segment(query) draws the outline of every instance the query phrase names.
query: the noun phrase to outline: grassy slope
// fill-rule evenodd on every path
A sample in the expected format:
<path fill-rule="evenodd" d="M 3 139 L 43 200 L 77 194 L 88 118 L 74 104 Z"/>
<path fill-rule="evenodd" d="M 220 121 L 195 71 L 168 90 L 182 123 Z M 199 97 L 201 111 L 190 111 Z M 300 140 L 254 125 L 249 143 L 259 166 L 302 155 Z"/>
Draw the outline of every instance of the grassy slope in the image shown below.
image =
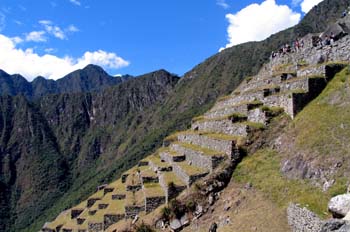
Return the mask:
<path fill-rule="evenodd" d="M 308 105 L 286 129 L 286 134 L 289 139 L 295 141 L 295 150 L 291 150 L 291 153 L 295 154 L 297 150 L 303 150 L 305 154 L 310 155 L 306 159 L 316 160 L 326 166 L 328 165 L 325 161 L 335 159 L 348 160 L 350 153 L 348 148 L 350 132 L 347 128 L 350 128 L 350 112 L 349 108 L 350 100 L 350 74 L 348 69 L 345 69 L 332 80 L 318 98 Z M 276 203 L 280 208 L 286 208 L 289 202 L 296 202 L 305 205 L 322 217 L 328 217 L 327 204 L 331 196 L 346 192 L 346 177 L 349 177 L 349 167 L 348 163 L 344 164 L 342 168 L 334 176 L 336 182 L 328 191 L 324 192 L 318 187 L 312 184 L 309 180 L 289 179 L 282 175 L 280 171 L 282 158 L 285 158 L 285 154 L 281 154 L 271 149 L 262 149 L 247 157 L 239 164 L 233 176 L 234 180 L 243 183 L 250 182 L 270 200 Z"/>

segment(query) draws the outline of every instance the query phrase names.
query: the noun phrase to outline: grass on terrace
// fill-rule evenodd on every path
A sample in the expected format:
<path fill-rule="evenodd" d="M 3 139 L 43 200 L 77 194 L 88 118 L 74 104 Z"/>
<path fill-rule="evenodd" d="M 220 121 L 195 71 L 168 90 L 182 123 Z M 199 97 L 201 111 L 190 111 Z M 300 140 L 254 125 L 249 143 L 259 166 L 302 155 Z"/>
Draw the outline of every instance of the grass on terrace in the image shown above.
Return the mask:
<path fill-rule="evenodd" d="M 144 184 L 144 188 L 143 190 L 145 194 L 145 197 L 152 197 L 161 196 L 165 196 L 164 190 L 162 188 L 159 183 L 146 183 Z"/>
<path fill-rule="evenodd" d="M 169 185 L 169 183 L 174 183 L 175 186 L 186 186 L 186 184 L 179 178 L 177 176 L 174 172 L 163 172 L 162 174 L 164 181 L 166 185 Z"/>
<path fill-rule="evenodd" d="M 208 118 L 203 115 L 204 116 L 201 116 L 193 118 L 192 122 L 198 122 L 213 121 L 230 120 L 239 121 L 237 120 L 242 120 L 242 121 L 247 119 L 247 116 L 243 114 L 237 113 L 232 113 L 234 114 L 229 114 L 224 116 L 211 118 Z"/>
<path fill-rule="evenodd" d="M 188 149 L 202 153 L 203 155 L 212 156 L 223 156 L 226 155 L 222 152 L 217 151 L 213 150 L 203 147 L 192 144 L 180 142 L 175 142 L 177 143 L 173 143 Z"/>
<path fill-rule="evenodd" d="M 194 175 L 206 173 L 209 171 L 205 169 L 197 166 L 191 165 L 190 166 L 187 162 L 189 161 L 184 161 L 182 162 L 176 162 L 176 166 L 177 164 L 183 171 L 189 175 Z"/>
<path fill-rule="evenodd" d="M 135 192 L 127 191 L 126 195 L 125 204 L 125 205 L 130 206 L 134 206 L 132 205 L 138 206 L 142 206 L 144 203 L 144 195 L 142 191 L 143 190 L 140 190 Z"/>

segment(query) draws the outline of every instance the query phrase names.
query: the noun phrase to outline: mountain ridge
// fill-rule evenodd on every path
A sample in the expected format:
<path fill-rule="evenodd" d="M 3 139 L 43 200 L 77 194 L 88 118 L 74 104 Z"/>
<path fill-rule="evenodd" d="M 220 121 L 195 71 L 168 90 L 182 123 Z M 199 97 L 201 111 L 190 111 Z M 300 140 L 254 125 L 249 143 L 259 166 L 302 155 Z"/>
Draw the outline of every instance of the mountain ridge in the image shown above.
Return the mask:
<path fill-rule="evenodd" d="M 22 75 L 17 74 L 10 75 L 3 70 L 0 70 L 0 94 L 5 95 L 7 94 L 13 96 L 21 94 L 31 100 L 37 99 L 48 94 L 56 94 L 65 93 L 82 92 L 101 91 L 108 87 L 116 85 L 133 78 L 132 76 L 128 75 L 113 77 L 108 74 L 100 67 L 96 65 L 90 64 L 85 67 L 74 71 L 57 80 L 51 80 L 41 76 L 36 77 L 33 81 L 29 82 Z"/>

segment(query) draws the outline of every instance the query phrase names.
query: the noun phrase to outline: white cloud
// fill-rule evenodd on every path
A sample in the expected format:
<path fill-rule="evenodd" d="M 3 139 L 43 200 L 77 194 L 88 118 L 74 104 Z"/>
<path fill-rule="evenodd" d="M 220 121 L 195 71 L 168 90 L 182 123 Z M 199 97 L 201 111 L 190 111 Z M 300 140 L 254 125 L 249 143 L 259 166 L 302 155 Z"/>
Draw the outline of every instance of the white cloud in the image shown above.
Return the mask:
<path fill-rule="evenodd" d="M 286 5 L 277 5 L 275 0 L 266 0 L 260 4 L 252 4 L 244 8 L 238 12 L 234 14 L 227 14 L 226 17 L 229 22 L 229 25 L 227 30 L 228 34 L 228 40 L 229 42 L 226 46 L 226 48 L 242 43 L 250 41 L 258 41 L 262 40 L 266 38 L 272 34 L 292 26 L 296 24 L 300 21 L 301 15 L 298 13 L 294 12 Z M 221 50 L 225 48 L 221 48 Z"/>
<path fill-rule="evenodd" d="M 56 51 L 56 49 L 52 48 L 47 48 L 43 50 L 47 53 L 52 53 Z"/>
<path fill-rule="evenodd" d="M 225 0 L 217 0 L 216 3 L 217 5 L 223 7 L 221 8 L 228 9 L 230 7 L 226 2 Z"/>
<path fill-rule="evenodd" d="M 77 26 L 71 25 L 67 27 L 69 28 L 65 29 L 70 32 L 77 32 L 80 30 L 76 27 Z"/>
<path fill-rule="evenodd" d="M 18 44 L 23 42 L 23 39 L 17 36 L 9 39 L 11 39 L 11 40 L 14 44 Z"/>
<path fill-rule="evenodd" d="M 0 68 L 11 74 L 18 73 L 22 75 L 31 81 L 34 78 L 38 76 L 43 76 L 52 79 L 57 79 L 75 70 L 80 69 L 91 63 L 101 66 L 105 68 L 116 69 L 128 66 L 129 62 L 118 56 L 114 53 L 110 53 L 102 50 L 92 52 L 88 51 L 80 58 L 75 58 L 67 56 L 63 57 L 58 57 L 50 54 L 40 55 L 34 52 L 33 48 L 29 48 L 24 50 L 16 47 L 16 43 L 10 38 L 0 34 Z"/>
<path fill-rule="evenodd" d="M 304 13 L 308 13 L 313 7 L 323 1 L 324 0 L 303 0 L 301 4 L 301 8 Z"/>
<path fill-rule="evenodd" d="M 59 39 L 63 40 L 67 38 L 63 30 L 58 26 L 54 25 L 52 21 L 46 20 L 40 20 L 39 23 L 44 26 L 45 29 L 47 33 L 48 33 Z"/>
<path fill-rule="evenodd" d="M 82 5 L 81 4 L 79 0 L 68 0 L 73 4 L 78 6 Z"/>
<path fill-rule="evenodd" d="M 25 40 L 29 42 L 31 41 L 34 42 L 44 42 L 48 39 L 44 36 L 46 33 L 45 31 L 33 31 L 31 32 L 27 34 L 26 33 Z"/>

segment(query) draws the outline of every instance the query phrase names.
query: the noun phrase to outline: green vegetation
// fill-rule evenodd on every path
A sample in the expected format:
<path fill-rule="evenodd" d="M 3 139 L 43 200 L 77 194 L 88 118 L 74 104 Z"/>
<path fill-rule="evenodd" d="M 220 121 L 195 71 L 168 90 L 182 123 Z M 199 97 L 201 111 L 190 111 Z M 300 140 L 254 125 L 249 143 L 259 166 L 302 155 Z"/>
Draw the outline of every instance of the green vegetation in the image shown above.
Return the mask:
<path fill-rule="evenodd" d="M 212 156 L 220 156 L 224 155 L 223 153 L 213 150 L 192 144 L 186 143 L 177 142 L 176 144 L 177 144 L 185 148 L 199 152 L 205 155 Z"/>
<path fill-rule="evenodd" d="M 348 171 L 348 161 L 350 154 L 348 147 L 348 139 L 350 136 L 350 113 L 349 109 L 350 95 L 348 90 L 350 85 L 350 73 L 348 68 L 345 68 L 344 70 L 335 76 L 333 80 L 329 83 L 324 91 L 295 118 L 290 128 L 292 133 L 296 134 L 295 146 L 296 150 L 309 154 L 309 156 L 315 158 L 318 163 L 326 166 L 329 165 L 334 165 L 334 162 L 339 162 L 344 160 L 342 167 L 339 171 L 337 179 L 345 172 Z"/>
<path fill-rule="evenodd" d="M 152 227 L 142 222 L 141 224 L 136 227 L 136 232 L 153 232 L 155 231 L 151 228 Z"/>
<path fill-rule="evenodd" d="M 270 107 L 265 105 L 261 107 L 261 109 L 263 112 L 267 112 L 268 113 L 272 116 L 274 117 L 279 115 L 284 112 L 284 109 L 281 107 Z"/>
<path fill-rule="evenodd" d="M 233 114 L 226 115 L 221 117 L 209 118 L 204 117 L 206 116 L 200 116 L 193 119 L 193 123 L 196 122 L 214 121 L 228 120 L 235 121 L 243 121 L 247 119 L 247 116 L 242 114 L 237 113 L 233 113 Z"/>
<path fill-rule="evenodd" d="M 268 149 L 266 150 L 261 150 L 252 155 L 245 158 L 238 166 L 233 176 L 234 180 L 243 183 L 250 182 L 256 188 L 262 191 L 266 197 L 279 205 L 279 206 L 284 208 L 288 206 L 289 202 L 299 203 L 309 208 L 320 216 L 325 217 L 329 215 L 327 211 L 327 205 L 330 198 L 334 193 L 341 192 L 344 187 L 340 184 L 335 185 L 326 193 L 322 192 L 319 188 L 314 186 L 307 181 L 299 180 L 294 180 L 288 179 L 281 174 L 280 169 L 280 163 L 281 161 L 278 153 Z"/>
<path fill-rule="evenodd" d="M 193 166 L 188 164 L 187 161 L 182 161 L 184 162 L 176 162 L 176 166 L 177 165 L 185 172 L 189 175 L 193 175 L 202 174 L 207 172 L 209 171 L 197 166 Z"/>

